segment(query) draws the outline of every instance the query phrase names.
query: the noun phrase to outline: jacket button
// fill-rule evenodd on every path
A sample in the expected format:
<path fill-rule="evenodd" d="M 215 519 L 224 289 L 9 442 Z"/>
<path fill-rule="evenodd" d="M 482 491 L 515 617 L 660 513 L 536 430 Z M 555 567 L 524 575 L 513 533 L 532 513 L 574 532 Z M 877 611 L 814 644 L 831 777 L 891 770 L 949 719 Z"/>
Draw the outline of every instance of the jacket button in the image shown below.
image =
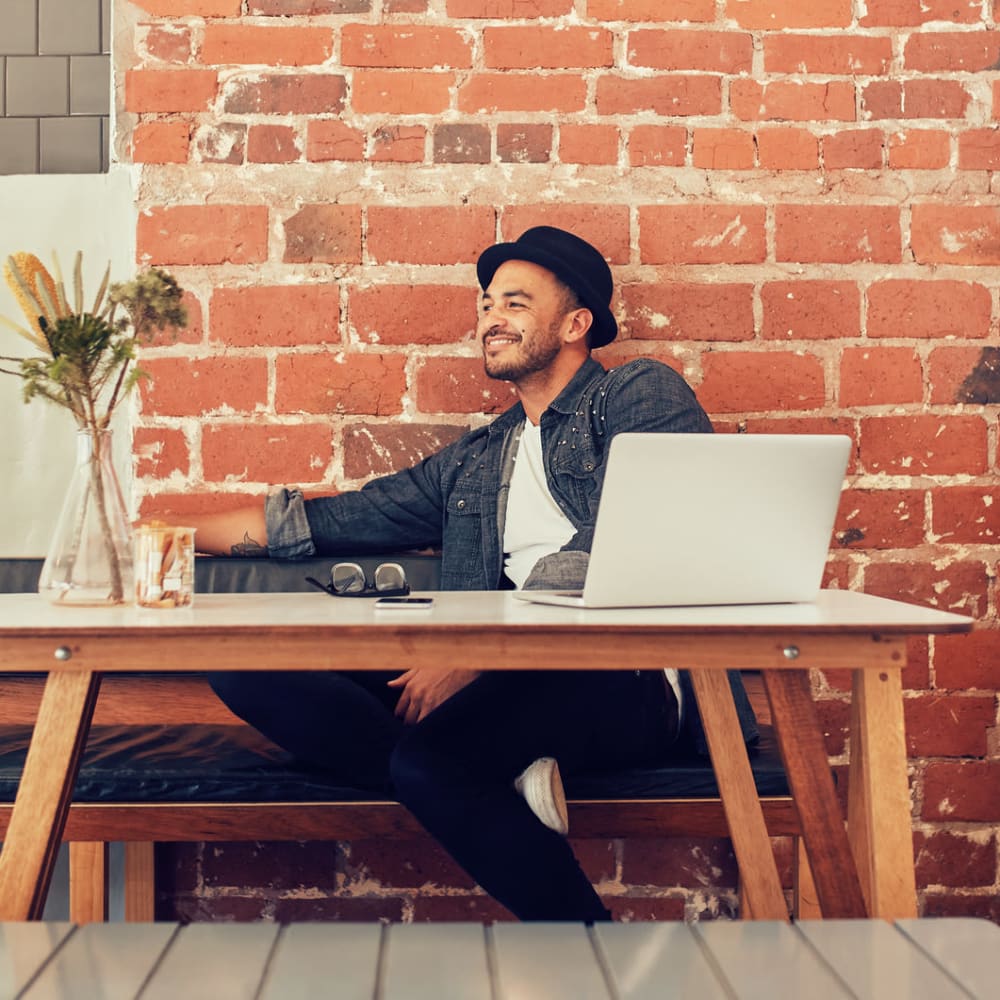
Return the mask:
<path fill-rule="evenodd" d="M 460 509 L 464 509 L 466 505 L 466 501 L 464 500 L 459 500 L 457 503 L 457 508 Z"/>
<path fill-rule="evenodd" d="M 589 471 L 593 471 L 594 467 L 594 463 L 590 462 L 586 462 L 584 466 L 585 470 L 589 472 Z"/>

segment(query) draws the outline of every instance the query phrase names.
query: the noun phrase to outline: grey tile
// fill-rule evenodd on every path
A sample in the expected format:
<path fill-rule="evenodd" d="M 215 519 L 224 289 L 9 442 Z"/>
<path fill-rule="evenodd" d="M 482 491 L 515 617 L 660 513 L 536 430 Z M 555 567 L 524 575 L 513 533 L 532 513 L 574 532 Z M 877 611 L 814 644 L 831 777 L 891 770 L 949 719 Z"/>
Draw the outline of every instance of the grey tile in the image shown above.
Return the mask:
<path fill-rule="evenodd" d="M 34 174 L 38 172 L 38 119 L 0 119 L 0 175 L 17 174 Z"/>
<path fill-rule="evenodd" d="M 43 118 L 40 122 L 40 172 L 45 174 L 58 173 L 100 173 L 102 165 L 101 144 L 101 119 L 97 117 L 81 117 L 77 118 Z"/>
<path fill-rule="evenodd" d="M 3 30 L 0 39 L 0 53 L 19 55 L 37 53 L 37 0 L 3 0 Z"/>
<path fill-rule="evenodd" d="M 101 53 L 100 0 L 39 0 L 39 52 L 43 54 L 97 54 Z"/>
<path fill-rule="evenodd" d="M 6 59 L 0 55 L 0 118 L 6 114 L 5 103 Z"/>
<path fill-rule="evenodd" d="M 30 116 L 63 115 L 68 114 L 68 57 L 7 57 L 7 93 L 6 110 L 7 116 Z"/>
<path fill-rule="evenodd" d="M 101 117 L 101 173 L 109 173 L 110 155 L 110 117 Z"/>
<path fill-rule="evenodd" d="M 70 113 L 74 115 L 81 114 L 108 114 L 111 104 L 110 81 L 110 57 L 102 55 L 94 56 L 70 56 Z"/>
<path fill-rule="evenodd" d="M 111 0 L 101 0 L 101 52 L 107 54 L 111 53 Z"/>

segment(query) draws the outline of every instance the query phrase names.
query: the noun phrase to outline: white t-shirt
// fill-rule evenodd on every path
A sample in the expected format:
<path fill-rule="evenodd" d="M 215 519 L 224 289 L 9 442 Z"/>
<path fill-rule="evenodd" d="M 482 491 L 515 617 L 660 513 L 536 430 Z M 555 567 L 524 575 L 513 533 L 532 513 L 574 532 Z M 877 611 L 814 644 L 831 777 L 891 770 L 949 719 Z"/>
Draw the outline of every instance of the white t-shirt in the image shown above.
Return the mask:
<path fill-rule="evenodd" d="M 572 524 L 559 507 L 548 488 L 544 467 L 540 428 L 525 420 L 509 486 L 503 541 L 505 574 L 520 590 L 539 559 L 560 550 L 575 532 Z M 665 669 L 665 676 L 676 696 L 679 712 L 683 703 L 677 670 Z"/>

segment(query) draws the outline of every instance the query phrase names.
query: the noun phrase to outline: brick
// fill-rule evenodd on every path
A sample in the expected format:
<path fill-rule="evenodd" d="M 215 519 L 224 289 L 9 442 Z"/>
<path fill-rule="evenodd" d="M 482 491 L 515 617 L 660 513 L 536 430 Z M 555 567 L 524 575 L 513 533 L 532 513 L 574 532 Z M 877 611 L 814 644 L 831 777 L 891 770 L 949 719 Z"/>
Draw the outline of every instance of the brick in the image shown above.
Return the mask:
<path fill-rule="evenodd" d="M 973 205 L 930 203 L 913 205 L 911 211 L 911 243 L 915 260 L 922 264 L 950 263 L 957 264 L 991 265 L 1000 264 L 1000 208 L 991 204 Z"/>
<path fill-rule="evenodd" d="M 996 723 L 995 695 L 946 695 L 934 693 L 903 699 L 908 757 L 983 757 L 987 751 L 987 729 Z"/>
<path fill-rule="evenodd" d="M 936 687 L 948 690 L 994 690 L 1000 687 L 1000 629 L 981 627 L 967 634 L 934 636 L 934 662 Z"/>
<path fill-rule="evenodd" d="M 211 341 L 231 346 L 245 347 L 264 346 L 291 347 L 307 344 L 339 343 L 339 307 L 340 290 L 337 284 L 332 283 L 279 286 L 255 286 L 217 289 L 212 296 L 210 304 Z"/>
<path fill-rule="evenodd" d="M 902 347 L 871 347 L 845 348 L 841 355 L 839 373 L 840 386 L 838 396 L 838 403 L 845 408 L 909 403 L 920 404 L 923 399 L 923 373 L 920 358 L 912 348 Z"/>
<path fill-rule="evenodd" d="M 346 82 L 344 76 L 339 74 L 313 73 L 276 75 L 260 74 L 236 77 L 226 81 L 223 91 L 223 107 L 227 114 L 337 114 L 343 110 L 346 96 Z"/>
<path fill-rule="evenodd" d="M 265 358 L 219 357 L 193 360 L 182 358 L 161 358 L 144 360 L 143 367 L 152 377 L 140 384 L 143 416 L 193 416 L 223 412 L 250 413 L 263 408 L 267 399 L 267 362 Z"/>
<path fill-rule="evenodd" d="M 757 140 L 759 164 L 762 168 L 776 170 L 815 170 L 819 164 L 819 146 L 818 139 L 806 129 L 788 127 L 760 128 L 757 133 Z"/>
<path fill-rule="evenodd" d="M 762 263 L 766 257 L 765 208 L 758 205 L 675 204 L 639 206 L 639 249 L 642 263 L 671 264 Z"/>
<path fill-rule="evenodd" d="M 766 73 L 835 75 L 840 76 L 880 76 L 888 73 L 892 62 L 892 43 L 890 37 L 882 36 L 815 34 L 798 34 L 777 33 L 765 35 L 763 39 L 764 69 Z"/>
<path fill-rule="evenodd" d="M 984 564 L 980 561 L 956 559 L 952 560 L 940 559 L 933 564 L 915 563 L 911 560 L 895 562 L 874 562 L 864 567 L 864 590 L 875 595 L 936 608 L 942 610 L 975 617 L 986 613 L 988 605 L 988 593 L 991 583 Z"/>
<path fill-rule="evenodd" d="M 352 334 L 363 343 L 390 345 L 429 344 L 453 344 L 472 339 L 475 333 L 478 290 L 474 286 L 458 285 L 401 285 L 381 283 L 351 289 L 349 300 L 349 323 Z"/>
<path fill-rule="evenodd" d="M 389 474 L 412 466 L 458 439 L 468 430 L 467 426 L 439 424 L 406 424 L 395 422 L 391 425 L 377 424 L 358 424 L 345 428 L 343 435 L 343 462 L 344 476 L 349 480 L 366 480 L 374 476 Z"/>
<path fill-rule="evenodd" d="M 624 115 L 651 112 L 664 117 L 679 117 L 701 115 L 719 115 L 722 110 L 721 80 L 718 76 L 671 74 L 637 78 L 603 75 L 597 80 L 596 107 L 598 115 Z"/>
<path fill-rule="evenodd" d="M 716 16 L 715 0 L 588 0 L 587 13 L 589 18 L 601 21 L 673 22 L 713 22 Z"/>
<path fill-rule="evenodd" d="M 333 44 L 333 34 L 331 28 L 304 26 L 277 27 L 227 23 L 209 23 L 205 26 L 203 40 L 199 52 L 199 62 L 205 65 L 228 65 L 243 66 L 256 64 L 272 66 L 297 66 L 321 64 L 331 56 Z"/>
<path fill-rule="evenodd" d="M 628 140 L 629 161 L 631 166 L 683 166 L 686 158 L 687 140 L 687 131 L 684 127 L 652 125 L 640 125 L 631 129 Z"/>
<path fill-rule="evenodd" d="M 258 500 L 263 503 L 266 491 L 262 489 L 258 492 L 248 489 L 241 489 L 237 492 L 228 492 L 218 488 L 210 492 L 197 492 L 187 488 L 183 493 L 157 492 L 149 492 L 143 495 L 138 513 L 139 518 L 158 518 L 178 521 L 194 514 L 216 513 L 241 509 Z"/>
<path fill-rule="evenodd" d="M 148 25 L 140 43 L 150 59 L 171 63 L 184 64 L 190 61 L 193 49 L 191 28 L 183 25 L 167 24 Z"/>
<path fill-rule="evenodd" d="M 956 892 L 923 892 L 923 905 L 921 909 L 921 917 L 969 917 L 988 920 L 1000 924 L 1000 897 L 993 891 L 979 894 Z"/>
<path fill-rule="evenodd" d="M 928 22 L 937 21 L 960 23 L 978 23 L 983 16 L 981 0 L 866 0 L 865 13 L 859 18 L 859 24 L 865 27 L 918 26 Z"/>
<path fill-rule="evenodd" d="M 668 838 L 630 841 L 622 863 L 622 880 L 629 885 L 648 885 L 662 887 L 702 888 L 706 885 L 735 885 L 737 881 L 737 868 L 731 842 L 724 838 Z"/>
<path fill-rule="evenodd" d="M 467 114 L 503 112 L 550 112 L 569 113 L 583 111 L 586 103 L 586 82 L 581 75 L 562 73 L 481 73 L 470 76 L 458 89 L 458 110 Z"/>
<path fill-rule="evenodd" d="M 429 0 L 384 0 L 383 5 L 383 11 L 386 13 L 426 13 L 429 5 Z"/>
<path fill-rule="evenodd" d="M 919 78 L 902 81 L 888 80 L 871 82 L 861 88 L 863 117 L 870 119 L 963 119 L 973 98 L 962 82 L 948 79 L 923 79 Z"/>
<path fill-rule="evenodd" d="M 734 116 L 738 119 L 749 121 L 782 120 L 787 121 L 852 121 L 856 119 L 854 83 L 836 80 L 825 83 L 794 81 L 778 81 L 763 83 L 741 76 L 732 82 L 730 90 L 730 105 Z"/>
<path fill-rule="evenodd" d="M 438 124 L 433 131 L 433 158 L 435 163 L 471 163 L 486 164 L 491 161 L 492 149 L 492 140 L 489 126 L 463 123 Z"/>
<path fill-rule="evenodd" d="M 459 29 L 419 24 L 383 25 L 345 24 L 341 32 L 341 64 L 347 66 L 390 68 L 426 68 L 445 67 L 468 68 L 472 66 L 472 52 L 470 39 Z"/>
<path fill-rule="evenodd" d="M 294 127 L 281 125 L 251 125 L 248 130 L 247 145 L 247 161 L 254 163 L 290 163 L 301 159 L 302 152 L 297 131 Z"/>
<path fill-rule="evenodd" d="M 628 263 L 630 256 L 630 223 L 628 206 L 620 204 L 593 204 L 584 203 L 559 205 L 545 204 L 528 204 L 505 208 L 502 219 L 502 240 L 513 241 L 529 228 L 538 225 L 548 225 L 562 228 L 577 234 L 597 248 L 612 265 Z"/>
<path fill-rule="evenodd" d="M 216 17 L 238 17 L 241 12 L 241 0 L 132 0 L 132 3 L 151 15 L 163 17 L 176 17 L 193 16 L 209 18 Z"/>
<path fill-rule="evenodd" d="M 216 72 L 209 70 L 179 69 L 134 69 L 126 71 L 125 82 L 125 110 L 135 113 L 197 112 L 207 110 L 215 98 L 218 84 Z"/>
<path fill-rule="evenodd" d="M 943 830 L 928 834 L 917 831 L 914 836 L 915 866 L 918 885 L 955 886 L 994 886 L 997 874 L 997 842 L 995 834 L 980 834 Z"/>
<path fill-rule="evenodd" d="M 397 162 L 418 163 L 423 161 L 427 130 L 424 126 L 385 125 L 377 129 L 372 135 L 371 159 L 380 162 Z"/>
<path fill-rule="evenodd" d="M 989 336 L 992 303 L 990 290 L 980 283 L 945 280 L 923 280 L 887 280 L 873 283 L 868 290 L 867 332 L 869 337 L 899 337 L 940 339 L 951 336 L 962 338 L 984 338 Z"/>
<path fill-rule="evenodd" d="M 1000 39 L 993 30 L 955 32 L 920 32 L 909 35 L 903 47 L 903 63 L 905 71 L 933 74 L 938 73 L 977 72 L 994 70 L 1000 58 Z"/>
<path fill-rule="evenodd" d="M 150 339 L 144 340 L 140 348 L 140 356 L 145 357 L 148 348 L 169 347 L 178 344 L 199 344 L 203 338 L 203 323 L 201 303 L 197 297 L 191 292 L 185 292 L 182 297 L 182 303 L 187 313 L 187 324 L 182 330 L 171 330 L 155 331 Z"/>
<path fill-rule="evenodd" d="M 426 358 L 417 370 L 416 399 L 419 410 L 424 413 L 499 413 L 508 408 L 517 398 L 509 383 L 488 378 L 484 373 L 482 360 L 476 358 Z"/>
<path fill-rule="evenodd" d="M 621 286 L 620 293 L 625 310 L 624 326 L 631 340 L 703 341 L 725 341 L 734 342 L 750 340 L 754 337 L 753 284 L 667 283 L 657 282 L 653 284 L 630 284 Z"/>
<path fill-rule="evenodd" d="M 876 205 L 798 205 L 785 203 L 775 206 L 775 252 L 777 261 L 848 263 L 867 262 L 898 263 L 902 256 L 900 214 L 899 207 Z"/>
<path fill-rule="evenodd" d="M 930 402 L 935 403 L 963 403 L 986 404 L 1000 401 L 1000 349 L 989 346 L 983 348 L 967 347 L 949 347 L 937 348 L 931 353 L 929 362 Z"/>
<path fill-rule="evenodd" d="M 141 122 L 137 123 L 132 133 L 132 142 L 131 157 L 133 163 L 185 163 L 188 158 L 191 140 L 191 126 L 189 122 L 180 120 Z"/>
<path fill-rule="evenodd" d="M 619 922 L 654 921 L 683 921 L 686 915 L 685 898 L 678 896 L 667 897 L 613 896 L 604 900 L 605 906 L 611 911 L 613 920 Z"/>
<path fill-rule="evenodd" d="M 523 26 L 487 27 L 483 33 L 483 60 L 486 67 L 492 69 L 563 69 L 591 67 L 610 67 L 614 65 L 613 47 L 614 35 L 606 29 L 590 26 L 567 26 L 553 27 L 535 25 Z"/>
<path fill-rule="evenodd" d="M 252 896 L 229 895 L 208 897 L 199 894 L 192 897 L 178 897 L 169 901 L 172 906 L 170 910 L 161 909 L 165 904 L 158 901 L 155 914 L 157 920 L 169 920 L 186 924 L 199 921 L 246 922 L 256 922 L 264 919 L 267 900 L 251 888 Z"/>
<path fill-rule="evenodd" d="M 1000 761 L 966 761 L 962 762 L 942 761 L 928 763 L 924 777 L 924 792 L 921 818 L 931 821 L 944 821 L 952 824 L 962 822 L 983 822 L 994 823 L 1000 820 Z"/>
<path fill-rule="evenodd" d="M 971 129 L 958 135 L 958 165 L 960 169 L 991 170 L 1000 169 L 1000 133 L 995 128 Z"/>
<path fill-rule="evenodd" d="M 850 26 L 852 19 L 852 0 L 812 0 L 808 4 L 788 3 L 784 0 L 726 0 L 726 14 L 742 27 L 750 29 L 780 30 L 802 28 L 844 28 Z"/>
<path fill-rule="evenodd" d="M 188 443 L 184 430 L 157 426 L 155 427 L 137 427 L 133 430 L 132 441 L 133 469 L 136 478 L 168 479 L 175 475 L 185 477 L 189 474 L 190 462 Z"/>
<path fill-rule="evenodd" d="M 311 162 L 346 161 L 360 161 L 364 159 L 365 151 L 365 135 L 337 119 L 311 120 L 307 126 L 306 157 Z"/>
<path fill-rule="evenodd" d="M 308 884 L 317 889 L 334 890 L 340 849 L 337 843 L 315 841 L 299 842 L 236 842 L 215 842 L 203 853 L 201 872 L 204 886 L 211 889 L 240 888 L 247 886 L 247 873 L 252 872 L 257 885 L 266 886 L 273 892 L 294 890 Z"/>
<path fill-rule="evenodd" d="M 614 125 L 587 124 L 579 125 L 562 123 L 559 127 L 559 158 L 562 163 L 583 164 L 614 164 L 618 163 L 619 131 Z"/>
<path fill-rule="evenodd" d="M 218 125 L 205 125 L 199 128 L 195 135 L 195 147 L 198 159 L 203 162 L 242 164 L 246 156 L 247 126 L 243 124 L 224 122 Z"/>
<path fill-rule="evenodd" d="M 285 263 L 361 263 L 362 222 L 360 206 L 351 205 L 325 204 L 313 204 L 304 206 L 284 222 L 285 250 L 283 259 Z"/>
<path fill-rule="evenodd" d="M 420 892 L 413 901 L 413 923 L 436 922 L 470 922 L 482 924 L 497 922 L 510 922 L 515 918 L 505 907 L 485 894 L 451 895 L 431 895 Z"/>
<path fill-rule="evenodd" d="M 850 339 L 860 336 L 861 296 L 857 284 L 847 281 L 798 280 L 768 282 L 761 287 L 761 299 L 763 310 L 761 333 L 765 339 L 821 339 L 825 338 Z"/>
<path fill-rule="evenodd" d="M 446 9 L 448 16 L 452 18 L 488 18 L 495 19 L 508 18 L 526 19 L 558 16 L 568 14 L 573 10 L 573 0 L 447 0 Z"/>
<path fill-rule="evenodd" d="M 917 547 L 925 541 L 924 491 L 917 489 L 865 489 L 849 488 L 842 493 L 834 530 L 835 543 L 842 548 L 862 551 Z"/>
<path fill-rule="evenodd" d="M 447 110 L 450 104 L 450 91 L 455 82 L 453 73 L 439 72 L 370 69 L 354 71 L 351 99 L 352 110 L 359 114 L 439 114 Z"/>
<path fill-rule="evenodd" d="M 330 424 L 324 423 L 287 426 L 269 424 L 207 425 L 203 429 L 200 443 L 204 482 L 253 483 L 304 483 L 325 481 L 333 455 Z"/>
<path fill-rule="evenodd" d="M 352 843 L 350 856 L 344 860 L 344 872 L 349 880 L 375 881 L 395 888 L 418 889 L 428 884 L 433 884 L 471 890 L 476 884 L 440 846 L 432 841 L 421 842 L 418 850 L 414 850 L 414 845 L 406 840 L 384 839 L 377 841 L 358 840 Z"/>
<path fill-rule="evenodd" d="M 295 354 L 278 356 L 275 365 L 275 408 L 277 413 L 289 413 L 397 415 L 402 412 L 402 398 L 406 390 L 405 355 L 371 354 L 334 355 L 323 354 Z"/>
<path fill-rule="evenodd" d="M 247 14 L 268 16 L 321 15 L 351 13 L 364 13 L 371 10 L 373 0 L 246 0 Z"/>
<path fill-rule="evenodd" d="M 553 126 L 548 124 L 506 124 L 502 123 L 497 126 L 497 154 L 500 162 L 527 163 L 545 163 L 551 158 L 553 143 Z"/>
<path fill-rule="evenodd" d="M 380 263 L 449 264 L 474 262 L 485 247 L 493 243 L 495 230 L 495 209 L 485 205 L 451 206 L 411 207 L 371 206 L 368 211 L 367 249 L 372 260 Z"/>
<path fill-rule="evenodd" d="M 889 166 L 893 169 L 941 169 L 948 165 L 950 157 L 950 134 L 943 131 L 915 129 L 910 129 L 892 133 L 889 137 Z"/>
<path fill-rule="evenodd" d="M 223 263 L 247 264 L 266 260 L 268 243 L 268 209 L 264 206 L 210 204 L 152 208 L 139 214 L 137 226 L 137 260 L 152 265 L 207 265 Z"/>
<path fill-rule="evenodd" d="M 932 527 L 935 541 L 945 544 L 996 544 L 1000 537 L 1000 504 L 993 489 L 976 486 L 956 485 L 934 489 L 931 494 L 933 507 Z"/>
<path fill-rule="evenodd" d="M 692 162 L 695 167 L 705 169 L 751 169 L 755 166 L 756 154 L 756 143 L 752 133 L 739 129 L 713 128 L 695 128 L 693 132 L 692 145 Z"/>
<path fill-rule="evenodd" d="M 729 31 L 683 30 L 637 30 L 629 33 L 627 39 L 627 61 L 629 65 L 647 68 L 669 70 L 690 70 L 731 74 L 749 73 L 752 69 L 753 39 L 749 33 Z"/>
<path fill-rule="evenodd" d="M 942 416 L 926 414 L 866 418 L 861 421 L 860 460 L 866 472 L 896 475 L 932 475 L 983 474 L 987 469 L 987 423 L 979 416 Z"/>
<path fill-rule="evenodd" d="M 280 898 L 274 901 L 270 918 L 279 923 L 347 921 L 369 923 L 402 923 L 404 918 L 405 899 L 400 896 L 370 896 L 357 897 L 342 895 L 329 895 L 321 897 L 306 896 L 302 898 L 290 897 Z"/>
<path fill-rule="evenodd" d="M 823 405 L 825 397 L 823 365 L 816 356 L 784 351 L 733 352 L 710 352 L 702 358 L 703 379 L 696 390 L 702 406 L 710 413 L 738 413 L 783 410 L 815 409 Z"/>
<path fill-rule="evenodd" d="M 847 129 L 822 138 L 823 163 L 826 169 L 858 169 L 877 170 L 883 167 L 885 138 L 882 132 L 876 129 Z"/>

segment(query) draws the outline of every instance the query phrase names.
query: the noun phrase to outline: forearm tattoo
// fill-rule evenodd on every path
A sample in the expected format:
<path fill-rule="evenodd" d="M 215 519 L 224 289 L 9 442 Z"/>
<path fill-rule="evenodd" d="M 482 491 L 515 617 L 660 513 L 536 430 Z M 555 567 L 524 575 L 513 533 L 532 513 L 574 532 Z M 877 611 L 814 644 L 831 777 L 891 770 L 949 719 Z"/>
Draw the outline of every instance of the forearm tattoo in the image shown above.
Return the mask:
<path fill-rule="evenodd" d="M 235 557 L 256 557 L 267 556 L 267 548 L 250 537 L 247 531 L 241 543 L 234 544 L 231 548 L 231 555 Z"/>

